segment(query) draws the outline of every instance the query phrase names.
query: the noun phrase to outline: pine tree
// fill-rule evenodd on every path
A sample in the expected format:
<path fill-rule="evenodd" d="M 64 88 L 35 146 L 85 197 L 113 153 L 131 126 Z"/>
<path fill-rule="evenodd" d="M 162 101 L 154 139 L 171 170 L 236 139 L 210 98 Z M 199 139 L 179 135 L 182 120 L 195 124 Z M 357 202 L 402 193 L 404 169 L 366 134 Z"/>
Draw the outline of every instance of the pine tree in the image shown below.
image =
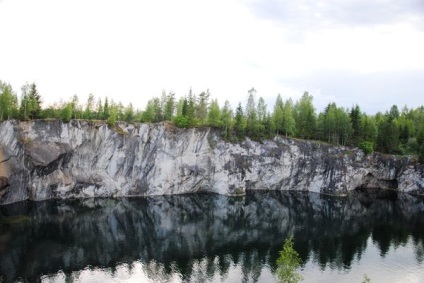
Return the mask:
<path fill-rule="evenodd" d="M 257 108 L 257 121 L 256 125 L 257 129 L 257 136 L 261 138 L 266 136 L 267 134 L 266 124 L 267 120 L 267 106 L 264 99 L 261 96 L 258 101 Z"/>
<path fill-rule="evenodd" d="M 94 118 L 94 99 L 95 101 L 94 95 L 90 93 L 88 97 L 86 105 L 83 116 L 84 119 L 90 120 Z"/>
<path fill-rule="evenodd" d="M 316 129 L 316 118 L 315 109 L 312 102 L 314 97 L 307 92 L 305 92 L 299 101 L 295 104 L 295 116 L 296 128 L 297 136 L 303 139 L 312 139 L 315 137 Z"/>
<path fill-rule="evenodd" d="M 240 137 L 244 137 L 245 131 L 245 120 L 242 106 L 240 102 L 237 108 L 236 107 L 235 122 L 234 129 L 237 137 L 242 138 Z"/>
<path fill-rule="evenodd" d="M 232 119 L 233 113 L 230 104 L 228 100 L 226 100 L 224 106 L 221 111 L 221 122 L 224 129 L 224 136 L 227 138 L 229 138 L 231 134 L 232 126 Z"/>
<path fill-rule="evenodd" d="M 164 112 L 164 120 L 169 121 L 170 121 L 173 119 L 175 106 L 175 93 L 171 92 L 170 91 L 166 98 L 166 100 Z"/>
<path fill-rule="evenodd" d="M 39 94 L 35 83 L 32 83 L 29 88 L 28 99 L 28 114 L 30 119 L 37 119 L 41 118 L 41 97 Z"/>
<path fill-rule="evenodd" d="M 205 91 L 207 92 L 202 92 L 199 96 L 196 114 L 197 112 L 197 117 L 199 120 L 201 125 L 203 125 L 206 121 L 206 119 L 208 116 L 209 99 L 210 95 L 209 90 Z"/>
<path fill-rule="evenodd" d="M 133 122 L 135 117 L 134 110 L 132 103 L 131 103 L 125 108 L 124 115 L 124 120 L 129 123 Z"/>
<path fill-rule="evenodd" d="M 101 98 L 99 98 L 97 102 L 96 111 L 96 119 L 100 119 L 99 120 L 103 119 L 103 106 Z"/>
<path fill-rule="evenodd" d="M 220 108 L 217 100 L 215 99 L 214 98 L 211 102 L 209 110 L 208 121 L 209 126 L 214 127 L 219 127 L 221 126 L 221 122 L 220 118 L 221 118 Z"/>
<path fill-rule="evenodd" d="M 246 105 L 246 127 L 247 135 L 251 137 L 255 134 L 257 127 L 257 115 L 255 99 L 256 92 L 257 91 L 253 88 L 248 91 L 248 97 Z"/>
<path fill-rule="evenodd" d="M 109 106 L 108 97 L 106 97 L 105 100 L 103 108 L 102 118 L 103 120 L 107 120 L 109 118 L 110 112 Z"/>
<path fill-rule="evenodd" d="M 10 84 L 3 83 L 0 79 L 0 121 L 3 120 L 9 119 L 16 118 L 17 114 L 17 98 Z"/>
<path fill-rule="evenodd" d="M 284 105 L 280 94 L 278 94 L 274 107 L 272 117 L 273 121 L 275 125 L 276 133 L 278 134 L 282 134 L 283 132 L 284 114 L 283 109 Z"/>
<path fill-rule="evenodd" d="M 285 134 L 286 138 L 289 136 L 294 136 L 296 129 L 296 124 L 295 120 L 293 116 L 293 103 L 291 99 L 289 99 L 285 102 L 282 113 L 282 117 L 281 132 Z"/>
<path fill-rule="evenodd" d="M 362 116 L 360 108 L 357 104 L 354 108 L 353 106 L 352 108 L 349 115 L 350 117 L 352 128 L 351 142 L 350 143 L 355 146 L 359 145 L 360 142 L 363 141 L 363 136 L 362 129 L 361 124 L 362 126 Z"/>

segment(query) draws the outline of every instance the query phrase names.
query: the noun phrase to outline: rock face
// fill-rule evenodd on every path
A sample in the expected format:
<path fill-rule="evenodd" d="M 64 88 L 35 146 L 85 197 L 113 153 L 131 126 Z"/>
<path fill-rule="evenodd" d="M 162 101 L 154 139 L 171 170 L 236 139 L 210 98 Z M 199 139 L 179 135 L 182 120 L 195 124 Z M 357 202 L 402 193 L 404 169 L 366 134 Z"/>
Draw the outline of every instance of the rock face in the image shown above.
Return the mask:
<path fill-rule="evenodd" d="M 424 169 L 414 158 L 383 155 L 378 154 L 366 155 L 361 150 L 345 147 L 338 147 L 311 141 L 277 138 L 260 143 L 248 140 L 236 144 L 225 142 L 213 129 L 203 128 L 183 130 L 166 123 L 154 124 L 120 124 L 113 129 L 104 124 L 85 121 L 72 121 L 67 124 L 57 121 L 44 121 L 38 120 L 29 122 L 7 121 L 0 124 L 0 146 L 4 154 L 1 166 L 7 166 L 9 174 L 7 178 L 8 184 L 0 198 L 0 205 L 28 199 L 35 200 L 54 198 L 115 197 L 192 193 L 204 191 L 227 195 L 244 194 L 246 190 L 296 190 L 318 192 L 327 194 L 344 195 L 357 188 L 374 188 L 395 189 L 402 192 L 424 194 Z"/>

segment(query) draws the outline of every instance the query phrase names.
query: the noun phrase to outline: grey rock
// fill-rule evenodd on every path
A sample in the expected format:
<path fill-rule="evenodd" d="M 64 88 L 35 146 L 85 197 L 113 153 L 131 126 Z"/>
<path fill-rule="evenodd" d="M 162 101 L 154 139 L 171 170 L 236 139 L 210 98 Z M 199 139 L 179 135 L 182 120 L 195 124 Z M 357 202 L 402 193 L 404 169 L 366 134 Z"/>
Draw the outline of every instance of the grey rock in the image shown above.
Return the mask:
<path fill-rule="evenodd" d="M 3 176 L 0 176 L 0 195 L 2 190 L 3 190 L 9 185 L 8 178 Z"/>
<path fill-rule="evenodd" d="M 289 190 L 308 191 L 336 195 L 345 195 L 357 188 L 381 188 L 416 194 L 424 194 L 424 170 L 414 157 L 376 154 L 365 155 L 360 149 L 330 145 L 323 143 L 278 137 L 259 143 L 248 139 L 239 143 L 229 143 L 221 139 L 218 132 L 208 128 L 196 129 L 179 129 L 167 123 L 149 124 L 131 124 L 119 123 L 115 129 L 110 129 L 105 123 L 73 120 L 69 122 L 36 120 L 27 122 L 11 121 L 0 123 L 0 144 L 5 156 L 15 156 L 7 161 L 10 169 L 9 185 L 0 199 L 0 205 L 28 199 L 35 200 L 59 198 L 118 197 L 192 193 L 205 191 L 226 195 L 243 195 L 246 190 Z"/>

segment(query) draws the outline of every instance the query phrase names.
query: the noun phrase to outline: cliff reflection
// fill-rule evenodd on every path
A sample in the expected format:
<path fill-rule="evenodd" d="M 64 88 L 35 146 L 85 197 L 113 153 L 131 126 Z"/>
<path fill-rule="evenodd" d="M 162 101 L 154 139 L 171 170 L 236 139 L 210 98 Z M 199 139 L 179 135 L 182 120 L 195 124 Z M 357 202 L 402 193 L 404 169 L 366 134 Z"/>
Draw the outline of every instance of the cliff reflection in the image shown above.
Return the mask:
<path fill-rule="evenodd" d="M 232 266 L 240 267 L 240 281 L 255 281 L 267 268 L 271 273 L 276 269 L 275 262 L 284 240 L 289 234 L 294 234 L 295 247 L 304 262 L 311 260 L 318 263 L 322 268 L 328 267 L 347 270 L 355 259 L 360 259 L 366 248 L 369 237 L 378 245 L 381 256 L 385 256 L 390 247 L 402 245 L 411 239 L 414 243 L 417 261 L 422 262 L 424 258 L 424 203 L 422 199 L 407 195 L 381 199 L 378 195 L 356 193 L 346 198 L 337 198 L 308 193 L 269 192 L 249 192 L 246 197 L 232 198 L 216 195 L 195 195 L 165 196 L 136 199 L 93 199 L 69 201 L 50 201 L 35 203 L 21 203 L 0 207 L 0 275 L 6 281 L 39 281 L 45 275 L 78 278 L 81 272 L 95 272 L 100 269 L 108 269 L 112 274 L 124 269 L 131 273 L 141 268 L 143 276 L 168 281 L 175 277 L 183 281 L 199 281 L 210 280 L 215 277 L 226 278 Z M 31 220 L 13 224 L 6 221 L 19 215 Z"/>

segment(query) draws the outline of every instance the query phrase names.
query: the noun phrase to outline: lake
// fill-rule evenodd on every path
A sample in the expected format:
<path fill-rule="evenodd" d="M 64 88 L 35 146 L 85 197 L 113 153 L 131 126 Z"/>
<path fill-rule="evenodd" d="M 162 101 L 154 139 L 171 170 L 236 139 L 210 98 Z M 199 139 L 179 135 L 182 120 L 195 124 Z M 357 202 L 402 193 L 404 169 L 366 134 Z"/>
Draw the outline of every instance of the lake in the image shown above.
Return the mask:
<path fill-rule="evenodd" d="M 301 271 L 305 282 L 362 282 L 365 274 L 374 282 L 424 282 L 424 199 L 404 194 L 364 192 L 354 192 L 347 197 L 341 198 L 303 192 L 249 191 L 245 197 L 230 197 L 208 194 L 163 196 L 140 198 L 67 200 L 54 200 L 39 202 L 23 202 L 0 207 L 0 282 L 216 282 L 276 282 L 276 260 L 286 238 L 294 234 L 294 246 L 303 261 Z"/>

